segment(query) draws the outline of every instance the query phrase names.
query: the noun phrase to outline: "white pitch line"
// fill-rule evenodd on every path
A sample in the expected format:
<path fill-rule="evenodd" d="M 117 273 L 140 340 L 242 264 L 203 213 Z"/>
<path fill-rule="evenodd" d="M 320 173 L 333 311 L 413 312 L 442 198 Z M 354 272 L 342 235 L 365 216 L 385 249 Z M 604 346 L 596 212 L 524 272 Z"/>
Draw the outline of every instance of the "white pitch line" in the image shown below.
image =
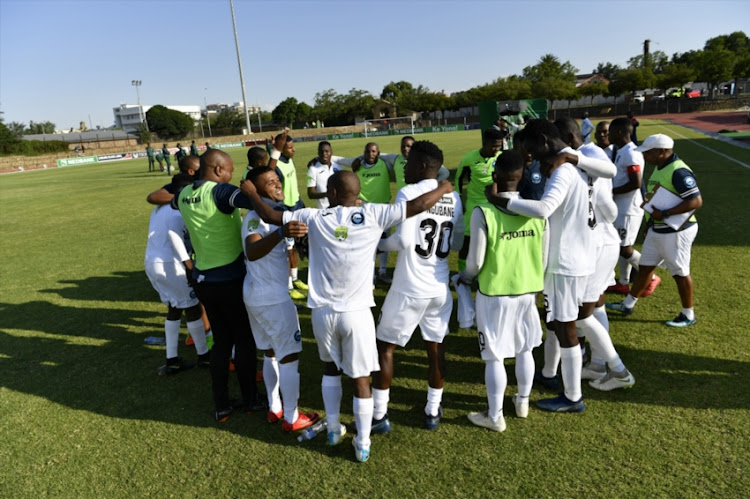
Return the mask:
<path fill-rule="evenodd" d="M 732 161 L 737 163 L 747 169 L 750 169 L 750 165 L 749 165 L 721 152 L 717 151 L 683 135 L 676 131 L 668 128 L 664 125 L 657 125 L 671 132 L 696 145 L 728 159 Z"/>

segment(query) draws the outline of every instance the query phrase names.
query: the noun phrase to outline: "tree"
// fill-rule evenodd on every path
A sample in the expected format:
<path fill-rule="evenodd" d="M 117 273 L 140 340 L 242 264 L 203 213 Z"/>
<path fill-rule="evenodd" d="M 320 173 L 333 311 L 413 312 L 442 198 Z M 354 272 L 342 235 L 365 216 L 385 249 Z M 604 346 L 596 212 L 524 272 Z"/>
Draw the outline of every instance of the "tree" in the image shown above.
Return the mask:
<path fill-rule="evenodd" d="M 312 107 L 304 102 L 300 102 L 298 106 L 297 115 L 297 120 L 301 122 L 305 122 L 310 121 L 312 114 Z"/>
<path fill-rule="evenodd" d="M 274 122 L 279 125 L 284 126 L 292 127 L 297 117 L 299 104 L 295 97 L 289 97 L 280 103 L 272 112 Z"/>
<path fill-rule="evenodd" d="M 30 135 L 35 134 L 49 134 L 54 133 L 56 127 L 54 123 L 47 121 L 36 123 L 34 121 L 30 121 L 27 129 L 25 133 Z"/>
<path fill-rule="evenodd" d="M 684 64 L 679 63 L 675 64 L 669 64 L 665 67 L 664 72 L 657 77 L 657 87 L 665 91 L 673 87 L 681 88 L 686 84 L 694 79 L 696 74 L 694 70 L 686 65 Z"/>
<path fill-rule="evenodd" d="M 723 48 L 716 49 L 704 50 L 696 60 L 696 68 L 699 80 L 707 82 L 710 90 L 708 95 L 713 96 L 715 88 L 721 82 L 732 78 L 735 64 L 735 57 L 734 53 L 727 49 Z"/>
<path fill-rule="evenodd" d="M 155 105 L 146 112 L 146 118 L 150 130 L 164 139 L 176 139 L 183 138 L 194 129 L 194 123 L 192 118 L 186 114 L 175 110 L 169 109 L 162 105 Z"/>
<path fill-rule="evenodd" d="M 532 83 L 531 88 L 533 98 L 544 98 L 552 100 L 572 100 L 578 97 L 578 90 L 575 86 L 574 82 L 568 81 L 561 78 L 549 77 L 536 82 Z"/>
<path fill-rule="evenodd" d="M 661 74 L 669 61 L 668 55 L 662 51 L 656 51 L 649 53 L 645 59 L 643 53 L 628 59 L 628 69 L 640 69 L 651 72 L 654 74 Z"/>
<path fill-rule="evenodd" d="M 593 105 L 593 101 L 595 96 L 600 95 L 606 95 L 609 90 L 609 85 L 601 81 L 595 81 L 595 82 L 583 85 L 578 88 L 580 94 L 584 96 L 591 96 L 591 105 Z"/>
<path fill-rule="evenodd" d="M 412 84 L 408 82 L 404 81 L 394 82 L 392 81 L 384 87 L 380 95 L 381 99 L 386 100 L 390 102 L 394 102 L 400 97 L 402 93 L 412 91 L 414 88 Z"/>
<path fill-rule="evenodd" d="M 211 125 L 217 132 L 221 129 L 223 133 L 228 133 L 232 134 L 241 131 L 241 129 L 246 128 L 246 122 L 244 114 L 236 110 L 225 109 L 217 114 L 211 121 Z"/>
<path fill-rule="evenodd" d="M 6 125 L 8 129 L 12 133 L 18 138 L 19 138 L 26 133 L 26 128 L 25 124 L 21 122 L 17 122 L 13 121 Z"/>
<path fill-rule="evenodd" d="M 631 69 L 633 68 L 619 71 L 609 85 L 609 91 L 610 95 L 618 96 L 628 92 L 634 93 L 639 90 L 645 88 L 645 81 L 643 71 L 639 69 Z"/>
<path fill-rule="evenodd" d="M 568 61 L 561 63 L 557 57 L 551 54 L 546 54 L 542 56 L 537 64 L 533 66 L 527 66 L 523 71 L 523 77 L 527 79 L 533 84 L 551 78 L 555 78 L 573 83 L 575 82 L 575 76 L 578 70 Z"/>
<path fill-rule="evenodd" d="M 594 74 L 599 74 L 603 76 L 609 80 L 613 79 L 617 72 L 619 72 L 622 68 L 618 65 L 610 63 L 599 63 L 597 67 L 593 71 Z"/>

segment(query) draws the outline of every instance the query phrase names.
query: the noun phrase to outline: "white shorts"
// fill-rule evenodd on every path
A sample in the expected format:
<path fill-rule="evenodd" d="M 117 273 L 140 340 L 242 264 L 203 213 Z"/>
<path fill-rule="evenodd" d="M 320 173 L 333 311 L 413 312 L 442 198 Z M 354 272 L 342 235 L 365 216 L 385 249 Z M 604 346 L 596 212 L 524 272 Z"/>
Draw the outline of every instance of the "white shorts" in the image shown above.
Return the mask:
<path fill-rule="evenodd" d="M 480 352 L 483 360 L 488 361 L 501 361 L 507 358 L 511 358 L 524 351 L 530 351 L 542 343 L 542 329 L 538 311 L 536 305 L 536 293 L 532 293 L 515 296 L 487 296 L 478 292 L 476 298 L 477 327 Z"/>
<path fill-rule="evenodd" d="M 422 337 L 425 341 L 441 343 L 449 331 L 449 323 L 454 301 L 447 285 L 444 294 L 438 297 L 428 298 L 415 298 L 393 290 L 389 291 L 382 306 L 380 319 L 377 327 L 376 336 L 378 340 L 403 347 L 409 342 L 416 327 L 420 326 Z"/>
<path fill-rule="evenodd" d="M 337 312 L 329 307 L 312 308 L 311 315 L 313 330 L 318 347 L 320 359 L 324 362 L 334 362 L 338 368 L 351 378 L 369 377 L 372 372 L 380 370 L 376 341 L 374 320 L 370 309 L 342 312 Z"/>
<path fill-rule="evenodd" d="M 577 319 L 579 312 L 579 308 L 583 303 L 584 294 L 589 276 L 568 276 L 551 273 L 546 273 L 544 280 L 544 300 L 546 312 L 546 322 L 549 323 L 553 321 L 566 322 L 571 322 Z"/>
<path fill-rule="evenodd" d="M 642 248 L 640 264 L 647 266 L 658 266 L 662 260 L 671 275 L 684 277 L 690 275 L 691 248 L 698 231 L 698 223 L 684 230 L 673 233 L 657 233 L 650 228 Z"/>
<path fill-rule="evenodd" d="M 261 306 L 253 306 L 245 304 L 256 345 L 259 350 L 266 350 L 273 349 L 277 359 L 281 360 L 289 354 L 302 352 L 301 332 L 296 307 L 290 299 L 281 303 Z"/>
<path fill-rule="evenodd" d="M 153 287 L 159 294 L 161 301 L 165 304 L 177 309 L 186 309 L 198 305 L 199 301 L 196 297 L 194 290 L 188 284 L 185 269 L 182 263 L 172 262 L 147 262 L 145 265 L 145 271 Z"/>
<path fill-rule="evenodd" d="M 639 215 L 618 215 L 613 225 L 617 230 L 621 240 L 620 246 L 624 247 L 627 246 L 631 246 L 635 243 L 643 218 L 643 212 Z"/>
<path fill-rule="evenodd" d="M 610 286 L 616 284 L 614 269 L 618 261 L 620 248 L 619 244 L 607 244 L 599 247 L 597 251 L 596 267 L 594 273 L 588 277 L 583 298 L 584 303 L 593 303 L 598 301 L 600 297 L 606 290 Z"/>

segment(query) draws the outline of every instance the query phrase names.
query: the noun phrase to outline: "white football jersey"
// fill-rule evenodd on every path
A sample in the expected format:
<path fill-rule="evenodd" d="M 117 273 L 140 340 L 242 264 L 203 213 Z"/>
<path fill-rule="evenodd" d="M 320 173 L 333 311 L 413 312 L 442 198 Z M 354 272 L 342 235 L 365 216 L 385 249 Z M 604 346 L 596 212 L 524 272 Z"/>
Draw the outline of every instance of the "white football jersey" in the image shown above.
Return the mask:
<path fill-rule="evenodd" d="M 507 208 L 519 214 L 539 218 L 548 218 L 549 228 L 549 252 L 546 273 L 551 273 L 569 276 L 586 276 L 594 273 L 596 252 L 592 229 L 594 221 L 590 218 L 589 184 L 589 176 L 585 173 L 569 163 L 565 163 L 554 171 L 547 181 L 544 194 L 540 200 L 510 199 Z M 564 148 L 566 152 L 576 153 L 570 148 Z"/>
<path fill-rule="evenodd" d="M 606 218 L 602 212 L 602 203 L 612 200 L 612 179 L 598 178 L 593 179 L 589 177 L 593 182 L 593 188 L 589 193 L 593 206 L 595 221 L 594 234 L 597 245 L 610 244 L 614 243 L 619 244 L 620 239 L 617 231 L 611 223 L 606 222 Z M 607 151 L 597 146 L 593 143 L 589 143 L 581 146 L 578 151 L 588 157 L 599 159 L 611 160 L 607 154 Z M 612 150 L 612 145 L 609 149 L 610 155 Z"/>
<path fill-rule="evenodd" d="M 276 246 L 265 256 L 255 261 L 245 260 L 247 272 L 243 284 L 243 299 L 247 304 L 255 306 L 270 305 L 282 303 L 289 299 L 288 290 L 289 273 L 286 241 L 282 238 Z M 267 224 L 259 217 L 255 211 L 248 211 L 242 224 L 241 235 L 244 252 L 246 248 L 246 239 L 251 234 L 257 234 L 263 237 L 277 230 L 278 226 Z"/>
<path fill-rule="evenodd" d="M 387 249 L 392 250 L 398 245 L 398 256 L 391 289 L 416 298 L 431 298 L 444 294 L 449 281 L 449 263 L 448 258 L 454 235 L 458 231 L 463 232 L 463 212 L 460 198 L 456 192 L 452 192 L 442 197 L 440 201 L 428 210 L 405 220 L 387 240 L 393 240 Z M 415 184 L 407 185 L 400 190 L 396 198 L 396 203 L 409 201 L 437 188 L 437 180 L 427 179 Z M 385 242 L 381 241 L 381 250 Z"/>
<path fill-rule="evenodd" d="M 150 217 L 147 243 L 144 260 L 148 263 L 163 262 L 184 262 L 190 258 L 184 242 L 184 236 L 187 232 L 183 219 L 179 211 L 172 208 L 168 205 L 154 207 Z"/>
<path fill-rule="evenodd" d="M 616 158 L 614 162 L 617 168 L 617 173 L 613 181 L 613 186 L 616 187 L 622 186 L 628 182 L 629 171 L 636 165 L 642 177 L 645 163 L 642 153 L 635 150 L 637 146 L 632 141 L 617 151 Z M 627 193 L 614 195 L 614 198 L 620 215 L 642 215 L 643 211 L 641 207 L 643 200 L 642 194 L 640 189 L 636 189 Z"/>
<path fill-rule="evenodd" d="M 390 204 L 365 203 L 360 207 L 347 207 L 339 206 L 322 210 L 307 208 L 283 214 L 283 224 L 293 220 L 304 222 L 308 225 L 309 250 L 308 295 L 308 307 L 315 308 L 330 306 L 336 312 L 354 311 L 374 307 L 373 289 L 374 257 L 382 232 L 404 220 L 406 215 L 406 203 Z"/>
<path fill-rule="evenodd" d="M 334 173 L 342 170 L 342 166 L 333 161 L 330 167 L 327 165 L 322 164 L 318 161 L 316 164 L 308 168 L 307 181 L 307 187 L 315 187 L 315 192 L 320 193 L 327 192 L 327 184 L 328 180 Z M 329 207 L 329 202 L 327 198 L 321 198 L 315 200 L 319 209 L 323 209 Z"/>

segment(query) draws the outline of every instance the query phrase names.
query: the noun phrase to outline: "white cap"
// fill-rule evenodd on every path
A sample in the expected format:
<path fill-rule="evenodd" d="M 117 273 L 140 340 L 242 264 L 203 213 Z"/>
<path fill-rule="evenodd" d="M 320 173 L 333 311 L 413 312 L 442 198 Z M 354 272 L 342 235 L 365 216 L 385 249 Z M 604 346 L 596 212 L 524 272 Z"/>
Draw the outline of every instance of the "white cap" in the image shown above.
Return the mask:
<path fill-rule="evenodd" d="M 641 145 L 636 148 L 636 151 L 643 152 L 648 151 L 652 149 L 673 149 L 674 145 L 674 140 L 670 137 L 664 134 L 656 134 L 648 137 Z"/>

